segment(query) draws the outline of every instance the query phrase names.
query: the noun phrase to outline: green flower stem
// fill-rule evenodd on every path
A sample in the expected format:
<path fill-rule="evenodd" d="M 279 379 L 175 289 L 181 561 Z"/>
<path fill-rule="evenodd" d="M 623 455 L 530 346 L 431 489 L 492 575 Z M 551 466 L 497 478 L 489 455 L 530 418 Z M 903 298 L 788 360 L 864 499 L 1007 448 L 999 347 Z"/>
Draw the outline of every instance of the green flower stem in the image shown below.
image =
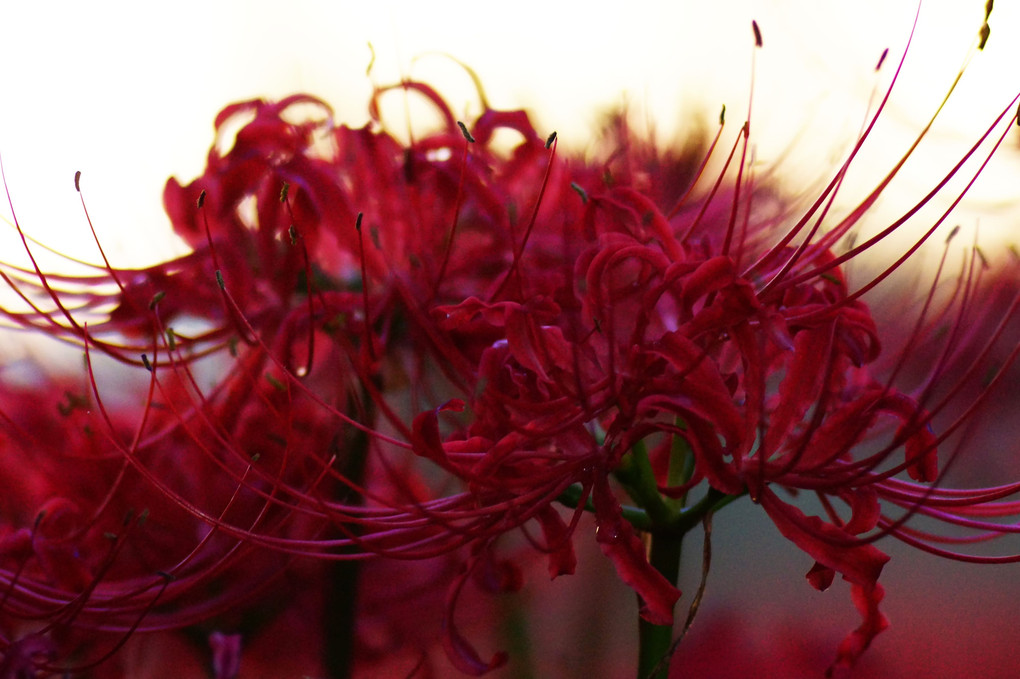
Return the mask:
<path fill-rule="evenodd" d="M 501 598 L 500 610 L 500 634 L 511 663 L 510 671 L 515 679 L 534 679 L 536 675 L 534 664 L 532 638 L 527 611 L 527 602 L 519 595 Z"/>
<path fill-rule="evenodd" d="M 659 491 L 657 481 L 648 456 L 645 444 L 640 441 L 622 460 L 615 474 L 635 503 L 646 512 L 655 526 L 669 526 L 677 520 L 680 514 L 681 506 L 664 498 Z"/>
<path fill-rule="evenodd" d="M 712 514 L 736 499 L 741 495 L 728 495 L 709 486 L 702 498 L 690 506 L 686 506 L 688 499 L 686 492 L 682 497 L 670 498 L 662 494 L 644 442 L 638 442 L 621 460 L 613 475 L 636 505 L 621 507 L 623 518 L 646 536 L 649 564 L 674 585 L 678 582 L 683 537 Z M 655 625 L 641 619 L 639 623 L 639 646 L 638 679 L 666 679 L 669 671 L 669 658 L 674 647 L 673 625 Z M 680 437 L 675 437 L 671 450 L 666 482 L 669 487 L 680 487 L 692 477 L 695 466 L 695 458 L 688 444 Z M 575 508 L 581 505 L 588 511 L 595 511 L 587 489 L 575 483 L 560 494 L 559 501 L 569 507 Z"/>
<path fill-rule="evenodd" d="M 662 661 L 669 655 L 673 642 L 673 625 L 654 625 L 642 619 L 639 622 L 639 650 L 638 679 L 667 679 L 670 663 Z M 678 582 L 681 555 L 682 536 L 666 534 L 650 534 L 649 563 L 671 583 Z"/>
<path fill-rule="evenodd" d="M 339 560 L 327 566 L 327 581 L 324 596 L 324 612 L 323 627 L 327 634 L 323 659 L 326 675 L 330 679 L 349 679 L 353 674 L 357 612 L 357 594 L 360 582 L 362 561 L 358 560 Z M 351 427 L 339 432 L 331 445 L 331 451 L 336 457 L 339 474 L 360 484 L 364 478 L 369 449 L 368 435 L 362 430 Z M 355 503 L 361 500 L 349 491 L 338 491 L 337 500 L 346 503 Z M 375 413 L 358 413 L 363 422 L 371 422 Z M 372 403 L 363 389 L 364 403 Z"/>
<path fill-rule="evenodd" d="M 626 505 L 621 507 L 623 518 L 627 521 L 636 529 L 642 531 L 648 531 L 652 529 L 652 523 L 644 509 Z M 581 484 L 572 484 L 563 491 L 556 500 L 568 508 L 575 509 L 580 505 L 584 490 Z M 584 510 L 590 512 L 595 513 L 594 505 L 589 495 L 584 503 Z"/>

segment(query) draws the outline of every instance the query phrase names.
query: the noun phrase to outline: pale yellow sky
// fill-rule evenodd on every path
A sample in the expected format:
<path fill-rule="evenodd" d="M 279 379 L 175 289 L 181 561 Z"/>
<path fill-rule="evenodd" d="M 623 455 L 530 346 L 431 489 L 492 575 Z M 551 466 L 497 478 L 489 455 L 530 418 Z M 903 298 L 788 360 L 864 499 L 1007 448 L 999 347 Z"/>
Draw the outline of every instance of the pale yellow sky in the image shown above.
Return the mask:
<path fill-rule="evenodd" d="M 339 120 L 362 123 L 370 84 L 365 75 L 371 40 L 376 52 L 374 79 L 385 83 L 405 73 L 434 82 L 465 115 L 479 110 L 468 79 L 455 65 L 437 57 L 412 58 L 438 49 L 463 60 L 480 73 L 494 106 L 533 109 L 540 129 L 556 129 L 565 144 L 583 146 L 598 112 L 625 99 L 646 108 L 664 134 L 702 113 L 710 121 L 725 102 L 734 134 L 745 116 L 752 46 L 751 17 L 761 25 L 766 47 L 758 54 L 753 133 L 759 161 L 772 162 L 793 146 L 789 167 L 803 166 L 816 177 L 830 167 L 863 117 L 869 92 L 891 75 L 893 62 L 904 46 L 917 5 L 911 0 L 871 0 L 851 3 L 813 0 L 664 1 L 598 2 L 329 2 L 324 0 L 199 2 L 189 0 L 171 3 L 109 3 L 24 3 L 4 11 L 0 55 L 0 148 L 18 217 L 32 234 L 63 249 L 89 253 L 90 238 L 72 183 L 78 169 L 94 223 L 116 261 L 126 264 L 157 259 L 173 249 L 159 200 L 166 177 L 174 173 L 187 181 L 201 170 L 212 136 L 212 120 L 221 106 L 239 99 L 310 91 L 335 105 Z M 893 157 L 907 146 L 897 135 L 920 126 L 948 86 L 982 20 L 983 0 L 931 0 L 924 5 L 915 44 L 887 120 L 889 133 L 875 144 L 877 156 Z M 993 14 L 990 48 L 976 59 L 937 132 L 947 145 L 931 157 L 953 158 L 1020 86 L 1020 21 L 1015 4 L 1002 2 Z M 878 78 L 872 69 L 883 47 L 890 47 L 890 63 Z M 1004 175 L 1015 177 L 1016 158 L 1003 159 Z M 941 169 L 935 159 L 918 164 Z"/>

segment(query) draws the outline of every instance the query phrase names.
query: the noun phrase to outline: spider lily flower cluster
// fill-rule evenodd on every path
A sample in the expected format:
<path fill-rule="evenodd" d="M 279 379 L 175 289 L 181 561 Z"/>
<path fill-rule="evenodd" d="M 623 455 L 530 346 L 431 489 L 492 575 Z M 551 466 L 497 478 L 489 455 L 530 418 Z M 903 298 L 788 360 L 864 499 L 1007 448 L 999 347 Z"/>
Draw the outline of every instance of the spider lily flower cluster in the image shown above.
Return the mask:
<path fill-rule="evenodd" d="M 725 505 L 745 495 L 767 513 L 782 535 L 814 561 L 807 579 L 820 590 L 842 575 L 863 620 L 838 649 L 835 668 L 849 667 L 885 625 L 879 576 L 888 557 L 872 543 L 890 535 L 942 556 L 980 561 L 1020 561 L 1020 556 L 960 555 L 947 547 L 1015 533 L 1018 483 L 971 490 L 945 488 L 945 473 L 960 457 L 959 438 L 1016 355 L 994 356 L 1018 308 L 1014 299 L 990 327 L 976 299 L 1010 272 L 988 274 L 978 250 L 965 254 L 958 274 L 940 266 L 908 329 L 880 327 L 863 299 L 923 246 L 945 240 L 947 213 L 919 233 L 915 245 L 870 279 L 848 284 L 847 265 L 867 255 L 945 187 L 941 183 L 902 219 L 860 244 L 851 238 L 900 165 L 840 219 L 832 217 L 842 179 L 884 108 L 884 99 L 833 179 L 804 211 L 747 166 L 750 123 L 742 125 L 729 152 L 719 151 L 725 120 L 704 157 L 669 153 L 635 137 L 622 120 L 606 136 L 608 153 L 596 160 L 559 152 L 556 135 L 539 135 L 524 112 L 485 109 L 470 123 L 458 122 L 438 93 L 421 82 L 377 90 L 365 128 L 336 125 L 327 104 L 311 96 L 234 104 L 220 113 L 205 172 L 187 186 L 170 179 L 163 198 L 175 230 L 193 249 L 187 256 L 129 271 L 106 261 L 82 278 L 5 265 L 2 277 L 24 304 L 3 310 L 10 324 L 79 345 L 88 359 L 84 379 L 5 385 L 1 393 L 7 494 L 0 500 L 0 641 L 4 672 L 82 671 L 112 656 L 131 633 L 184 628 L 208 631 L 220 677 L 235 675 L 247 640 L 288 602 L 277 584 L 301 572 L 306 588 L 360 587 L 363 601 L 316 611 L 333 636 L 401 622 L 403 608 L 371 605 L 372 574 L 343 564 L 381 558 L 408 569 L 429 568 L 448 581 L 442 642 L 459 670 L 478 675 L 503 663 L 504 654 L 483 659 L 455 624 L 455 609 L 468 582 L 499 591 L 521 586 L 518 562 L 538 553 L 553 577 L 575 570 L 574 539 L 585 512 L 593 514 L 597 545 L 638 597 L 645 623 L 671 630 L 680 593 L 659 545 L 678 542 Z M 437 131 L 402 144 L 381 124 L 377 102 L 393 88 L 430 100 L 444 122 Z M 982 165 L 1009 132 L 1014 100 L 946 179 L 961 175 L 970 159 Z M 104 378 L 100 356 L 124 363 L 145 379 L 130 387 Z M 949 528 L 945 534 L 916 529 L 908 521 L 919 514 Z M 510 152 L 495 147 L 495 134 L 509 130 L 518 138 Z M 716 179 L 704 177 L 708 157 L 728 157 Z"/>

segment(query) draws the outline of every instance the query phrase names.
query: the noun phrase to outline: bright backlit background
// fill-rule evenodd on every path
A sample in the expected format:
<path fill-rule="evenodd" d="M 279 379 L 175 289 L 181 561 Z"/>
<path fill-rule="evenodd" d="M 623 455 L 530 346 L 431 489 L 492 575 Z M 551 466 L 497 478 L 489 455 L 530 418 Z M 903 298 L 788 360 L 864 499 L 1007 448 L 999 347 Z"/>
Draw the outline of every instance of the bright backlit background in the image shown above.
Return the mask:
<path fill-rule="evenodd" d="M 307 91 L 333 104 L 338 120 L 361 125 L 371 84 L 365 73 L 375 47 L 374 81 L 387 84 L 406 74 L 434 82 L 465 117 L 480 110 L 470 80 L 454 63 L 429 53 L 444 51 L 477 70 L 494 106 L 534 110 L 540 130 L 557 130 L 565 144 L 584 148 L 603 110 L 625 103 L 646 113 L 661 138 L 668 141 L 676 131 L 711 125 L 725 103 L 734 135 L 746 112 L 751 68 L 751 17 L 759 20 L 766 46 L 758 55 L 753 132 L 759 161 L 816 179 L 843 153 L 864 115 L 872 88 L 885 84 L 906 41 L 916 8 L 912 0 L 835 3 L 804 0 L 715 2 L 663 1 L 556 3 L 531 0 L 495 4 L 459 2 L 326 2 L 321 0 L 204 2 L 186 1 L 170 3 L 18 3 L 4 9 L 0 57 L 0 147 L 17 215 L 32 234 L 78 253 L 92 250 L 71 178 L 78 169 L 97 230 L 120 264 L 158 259 L 174 249 L 161 208 L 161 189 L 169 174 L 188 181 L 202 169 L 215 115 L 229 101 Z M 939 102 L 981 24 L 981 1 L 941 0 L 924 5 L 911 57 L 873 152 L 885 168 L 907 145 L 902 135 L 915 131 Z M 941 166 L 922 160 L 914 165 L 938 173 L 1013 95 L 1020 45 L 1016 3 L 1001 3 L 992 16 L 993 35 L 987 51 L 976 59 L 935 134 L 947 143 L 927 146 L 927 159 L 941 155 Z M 877 77 L 872 68 L 883 48 L 892 50 L 884 72 Z M 870 168 L 861 183 L 872 182 L 878 170 Z"/>
<path fill-rule="evenodd" d="M 232 101 L 306 91 L 333 104 L 339 121 L 363 125 L 371 83 L 365 72 L 374 46 L 372 80 L 383 85 L 408 75 L 434 84 L 465 118 L 479 112 L 478 98 L 463 70 L 432 52 L 447 52 L 478 71 L 494 107 L 531 109 L 539 132 L 557 130 L 564 145 L 583 150 L 605 109 L 627 103 L 650 121 L 663 144 L 691 130 L 712 130 L 721 104 L 727 104 L 730 135 L 737 132 L 747 109 L 752 53 L 751 18 L 759 20 L 765 47 L 758 53 L 752 132 L 758 160 L 767 168 L 779 162 L 794 191 L 827 175 L 846 150 L 863 118 L 873 89 L 885 87 L 907 40 L 916 7 L 912 0 L 837 3 L 819 0 L 567 2 L 516 0 L 510 3 L 266 1 L 202 2 L 189 0 L 166 3 L 9 3 L 0 14 L 0 146 L 7 183 L 20 223 L 30 234 L 62 250 L 95 259 L 94 248 L 72 182 L 78 169 L 93 222 L 115 265 L 153 262 L 180 251 L 161 209 L 162 187 L 170 174 L 188 182 L 202 170 L 216 112 Z M 1017 569 L 957 568 L 898 549 L 886 575 L 893 629 L 875 643 L 889 657 L 939 635 L 914 661 L 931 663 L 915 676 L 937 676 L 950 658 L 978 656 L 1002 640 L 989 637 L 988 609 L 1000 616 L 1004 598 L 1016 600 Z M 858 191 L 880 179 L 942 99 L 981 23 L 984 4 L 977 0 L 926 1 L 904 73 L 874 143 L 849 184 Z M 881 206 L 881 214 L 893 214 L 932 186 L 1020 88 L 1020 20 L 1015 3 L 1001 2 L 992 15 L 989 48 L 975 58 L 960 89 L 912 167 L 916 169 Z M 837 631 L 856 624 L 845 590 L 817 600 L 801 577 L 811 564 L 762 520 L 716 529 L 720 545 L 708 601 L 745 609 L 762 627 L 795 598 L 840 613 Z M 980 229 L 988 250 L 1013 236 L 1001 206 L 1013 202 L 1019 166 L 1013 137 L 955 222 Z M 890 58 L 878 76 L 873 67 L 885 46 Z M 910 621 L 944 622 L 935 633 Z M 1008 630 L 1017 619 L 990 628 Z M 727 578 L 748 584 L 730 588 Z"/>

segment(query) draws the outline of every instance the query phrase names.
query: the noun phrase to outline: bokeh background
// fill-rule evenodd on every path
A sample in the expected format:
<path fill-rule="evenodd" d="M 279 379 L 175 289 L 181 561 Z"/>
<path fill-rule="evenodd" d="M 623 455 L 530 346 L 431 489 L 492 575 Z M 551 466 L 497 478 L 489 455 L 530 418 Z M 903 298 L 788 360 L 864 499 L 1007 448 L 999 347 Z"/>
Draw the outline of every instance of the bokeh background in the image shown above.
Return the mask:
<path fill-rule="evenodd" d="M 713 132 L 720 105 L 727 105 L 730 141 L 746 115 L 752 78 L 752 17 L 761 25 L 765 47 L 756 53 L 752 133 L 757 163 L 789 184 L 791 195 L 813 188 L 845 155 L 876 91 L 884 92 L 909 36 L 917 6 L 913 1 L 821 2 L 805 0 L 712 3 L 687 1 L 467 3 L 463 2 L 237 2 L 17 3 L 0 11 L 0 147 L 10 198 L 21 225 L 35 237 L 77 257 L 97 259 L 73 180 L 78 169 L 93 223 L 115 265 L 150 263 L 182 251 L 162 213 L 161 192 L 168 175 L 188 181 L 202 170 L 217 111 L 232 101 L 309 91 L 334 105 L 337 121 L 363 125 L 372 86 L 411 77 L 433 83 L 466 118 L 481 111 L 478 94 L 458 59 L 478 72 L 492 106 L 530 110 L 539 130 L 557 131 L 562 144 L 581 152 L 590 145 L 606 112 L 625 105 L 662 145 Z M 812 562 L 781 537 L 757 508 L 744 501 L 720 513 L 715 523 L 713 568 L 703 612 L 680 652 L 690 676 L 819 676 L 842 636 L 858 623 L 845 586 L 817 594 L 802 577 Z M 878 638 L 858 674 L 867 677 L 1015 677 L 1020 656 L 1020 565 L 992 567 L 948 563 L 889 542 L 882 546 L 894 557 L 883 574 L 892 628 Z M 578 575 L 548 584 L 541 567 L 532 572 L 528 589 L 506 606 L 524 606 L 537 676 L 629 676 L 636 604 L 599 555 L 587 548 Z M 984 3 L 970 0 L 925 1 L 905 68 L 876 134 L 848 179 L 844 200 L 850 204 L 884 176 L 942 100 L 981 24 Z M 992 14 L 989 47 L 975 59 L 929 138 L 871 215 L 875 224 L 886 223 L 933 186 L 1020 89 L 1020 10 L 1002 1 Z M 993 256 L 1016 240 L 1018 144 L 1014 135 L 961 208 L 955 220 Z M 993 434 L 968 462 L 1017 477 L 1020 463 L 1005 458 Z M 684 575 L 685 605 L 699 578 L 700 546 L 694 535 Z M 405 123 L 404 100 L 388 99 L 387 118 L 398 131 Z M 0 239 L 0 257 L 17 257 L 17 246 L 8 228 Z M 880 74 L 873 68 L 885 47 L 891 52 Z M 501 676 L 523 676 L 528 668 L 517 664 Z"/>

